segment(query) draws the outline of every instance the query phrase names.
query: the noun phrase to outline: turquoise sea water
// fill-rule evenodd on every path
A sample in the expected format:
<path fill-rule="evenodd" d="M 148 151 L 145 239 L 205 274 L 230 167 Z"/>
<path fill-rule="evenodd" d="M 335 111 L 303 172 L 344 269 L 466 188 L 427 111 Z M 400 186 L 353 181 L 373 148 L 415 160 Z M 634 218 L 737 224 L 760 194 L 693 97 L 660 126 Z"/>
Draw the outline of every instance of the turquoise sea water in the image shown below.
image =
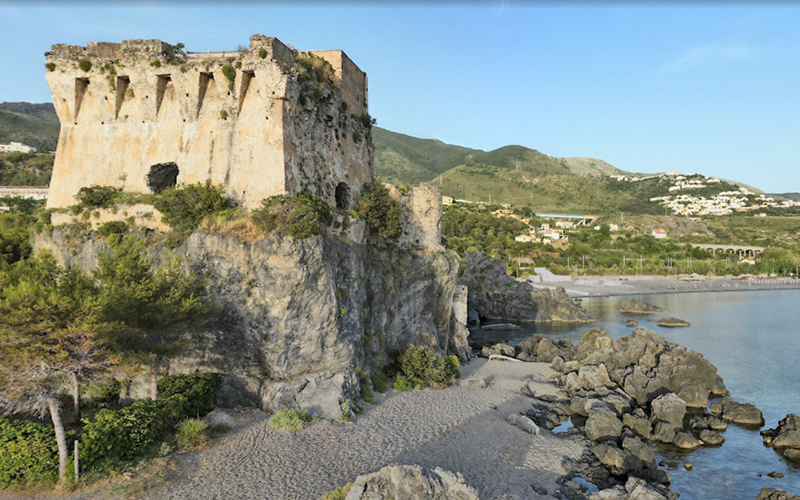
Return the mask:
<path fill-rule="evenodd" d="M 633 331 L 622 323 L 631 317 L 671 341 L 688 347 L 702 354 L 717 367 L 734 400 L 755 404 L 763 412 L 766 422 L 765 428 L 774 428 L 787 413 L 800 414 L 800 290 L 781 291 L 733 292 L 651 295 L 633 297 L 663 308 L 665 313 L 649 316 L 632 316 L 619 313 L 619 305 L 629 297 L 588 298 L 583 301 L 588 313 L 599 321 L 591 325 L 569 326 L 528 325 L 521 331 L 512 333 L 511 343 L 525 338 L 534 332 L 554 338 L 570 338 L 575 344 L 590 328 L 603 327 L 615 338 Z M 800 496 L 800 468 L 789 464 L 770 448 L 763 446 L 758 430 L 747 430 L 729 424 L 728 430 L 723 435 L 727 441 L 719 448 L 703 448 L 689 453 L 661 450 L 662 456 L 680 461 L 681 469 L 670 472 L 673 490 L 681 494 L 681 499 L 755 499 L 762 487 L 780 488 Z M 672 316 L 690 321 L 691 327 L 673 329 L 658 327 L 654 321 L 663 316 Z M 784 472 L 784 479 L 767 478 L 770 471 Z M 683 470 L 683 463 L 693 463 L 693 471 Z"/>

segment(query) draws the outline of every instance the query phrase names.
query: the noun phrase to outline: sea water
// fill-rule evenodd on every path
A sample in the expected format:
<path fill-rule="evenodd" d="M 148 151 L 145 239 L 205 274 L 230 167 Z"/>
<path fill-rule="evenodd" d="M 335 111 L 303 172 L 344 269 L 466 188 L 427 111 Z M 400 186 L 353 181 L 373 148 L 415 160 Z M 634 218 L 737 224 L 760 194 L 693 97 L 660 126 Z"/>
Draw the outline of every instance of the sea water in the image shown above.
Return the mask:
<path fill-rule="evenodd" d="M 575 344 L 592 328 L 604 327 L 613 338 L 626 335 L 634 329 L 623 324 L 626 319 L 636 319 L 639 323 L 671 341 L 697 351 L 716 366 L 734 400 L 744 403 L 753 403 L 763 412 L 767 424 L 761 429 L 772 428 L 788 413 L 800 414 L 800 290 L 773 291 L 689 293 L 634 296 L 637 300 L 664 308 L 664 313 L 652 315 L 627 315 L 619 312 L 620 303 L 631 297 L 595 297 L 582 299 L 587 312 L 599 321 L 586 325 L 526 325 L 519 331 L 506 333 L 509 342 L 515 343 L 537 332 L 553 339 L 568 338 Z M 724 435 L 726 441 L 721 447 L 703 448 L 687 453 L 660 448 L 658 460 L 667 458 L 678 462 L 680 469 L 669 472 L 672 479 L 671 488 L 680 494 L 682 499 L 755 499 L 762 487 L 780 488 L 800 496 L 800 468 L 785 461 L 772 449 L 764 446 L 758 430 L 747 430 L 730 423 Z M 666 315 L 690 321 L 691 326 L 683 328 L 662 328 L 654 323 Z M 773 479 L 766 475 L 773 471 L 785 474 L 783 479 Z M 684 470 L 685 463 L 693 464 L 693 471 Z"/>

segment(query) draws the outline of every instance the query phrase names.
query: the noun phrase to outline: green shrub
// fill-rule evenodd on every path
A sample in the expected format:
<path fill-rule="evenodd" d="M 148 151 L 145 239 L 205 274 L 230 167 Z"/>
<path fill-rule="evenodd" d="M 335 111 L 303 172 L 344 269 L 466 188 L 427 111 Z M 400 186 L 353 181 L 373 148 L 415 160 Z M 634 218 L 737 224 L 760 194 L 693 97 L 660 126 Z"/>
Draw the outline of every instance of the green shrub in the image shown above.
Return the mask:
<path fill-rule="evenodd" d="M 121 382 L 115 379 L 111 379 L 95 384 L 95 391 L 93 396 L 84 403 L 84 408 L 105 408 L 117 406 L 119 403 L 121 387 Z"/>
<path fill-rule="evenodd" d="M 392 384 L 392 388 L 401 392 L 405 392 L 412 388 L 412 384 L 405 376 L 401 375 L 397 375 L 395 379 Z"/>
<path fill-rule="evenodd" d="M 52 62 L 49 62 L 45 64 L 46 68 L 50 73 L 56 69 L 56 64 Z"/>
<path fill-rule="evenodd" d="M 54 430 L 52 426 L 20 420 L 11 420 L 0 418 L 0 488 L 5 488 L 11 485 L 21 485 L 43 481 L 48 482 L 55 482 L 58 478 L 58 453 Z"/>
<path fill-rule="evenodd" d="M 268 54 L 267 50 L 265 48 L 261 48 L 260 50 L 259 48 L 259 56 L 261 59 L 265 59 Z"/>
<path fill-rule="evenodd" d="M 333 219 L 330 208 L 324 201 L 305 192 L 289 196 L 281 195 L 270 197 L 262 201 L 262 207 L 253 211 L 252 218 L 257 227 L 267 232 L 275 231 L 282 236 L 291 236 L 295 238 L 304 238 L 313 234 L 321 234 L 323 227 L 329 225 Z"/>
<path fill-rule="evenodd" d="M 214 392 L 221 381 L 220 374 L 195 374 L 163 377 L 159 382 L 158 387 L 161 399 L 154 401 L 142 401 L 118 410 L 100 410 L 91 421 L 85 422 L 82 438 L 82 462 L 86 470 L 107 468 L 113 469 L 142 456 L 157 453 L 162 440 L 175 430 L 178 423 L 189 417 L 201 417 L 213 408 Z"/>
<path fill-rule="evenodd" d="M 276 413 L 270 418 L 268 422 L 273 428 L 285 430 L 290 432 L 294 432 L 304 429 L 306 422 L 312 421 L 313 419 L 306 409 L 290 409 L 288 410 L 283 410 Z"/>
<path fill-rule="evenodd" d="M 402 233 L 402 211 L 399 202 L 391 197 L 388 190 L 380 179 L 363 185 L 361 194 L 358 199 L 356 210 L 365 221 L 370 234 L 379 236 L 384 239 L 396 241 Z"/>
<path fill-rule="evenodd" d="M 96 231 L 98 235 L 107 237 L 113 234 L 123 234 L 127 232 L 129 228 L 126 222 L 122 221 L 110 221 L 105 223 L 98 227 Z"/>
<path fill-rule="evenodd" d="M 182 237 L 187 236 L 199 227 L 206 216 L 231 208 L 234 204 L 232 200 L 225 197 L 223 189 L 218 186 L 213 186 L 209 180 L 204 184 L 194 184 L 172 187 L 164 190 L 155 197 L 154 204 L 155 208 L 163 214 L 162 221 L 170 226 L 175 235 Z"/>
<path fill-rule="evenodd" d="M 188 403 L 186 414 L 193 417 L 201 417 L 213 410 L 216 390 L 222 381 L 222 375 L 217 373 L 201 373 L 186 375 L 170 375 L 162 377 L 157 383 L 159 396 L 165 399 L 175 395 L 182 395 L 187 397 Z"/>
<path fill-rule="evenodd" d="M 92 62 L 87 59 L 80 59 L 78 63 L 79 67 L 82 71 L 86 72 L 90 71 L 92 67 Z"/>
<path fill-rule="evenodd" d="M 158 59 L 154 59 L 156 60 L 151 61 L 150 65 L 153 67 L 158 68 L 161 66 L 161 61 Z"/>
<path fill-rule="evenodd" d="M 176 425 L 187 416 L 186 409 L 189 405 L 188 399 L 182 395 L 176 395 L 166 399 L 155 401 L 142 401 L 118 410 L 100 410 L 84 427 L 81 441 L 83 450 L 82 457 L 83 467 L 88 470 L 95 468 L 115 468 L 153 451 L 167 434 L 173 431 Z"/>
<path fill-rule="evenodd" d="M 187 419 L 178 424 L 176 432 L 176 438 L 178 449 L 187 450 L 203 446 L 208 443 L 208 436 L 206 431 L 208 430 L 208 423 L 202 420 L 196 419 Z"/>
<path fill-rule="evenodd" d="M 361 141 L 362 136 L 361 135 L 358 131 L 354 131 L 352 136 L 353 140 L 353 141 L 357 143 Z"/>
<path fill-rule="evenodd" d="M 388 389 L 389 378 L 386 375 L 381 369 L 375 369 L 372 373 L 372 383 L 375 390 L 384 394 Z"/>
<path fill-rule="evenodd" d="M 337 422 L 342 423 L 352 422 L 352 412 L 351 407 L 349 401 L 343 401 L 340 403 L 341 415 L 337 418 Z"/>
<path fill-rule="evenodd" d="M 222 72 L 225 77 L 229 83 L 229 90 L 232 90 L 234 83 L 236 75 L 236 71 L 233 65 L 229 64 L 225 64 L 222 68 Z"/>
<path fill-rule="evenodd" d="M 344 500 L 347 496 L 353 485 L 353 483 L 349 483 L 332 491 L 327 492 L 322 495 L 321 500 Z"/>
<path fill-rule="evenodd" d="M 459 363 L 458 358 L 454 356 L 442 356 L 438 354 L 429 346 L 412 346 L 394 355 L 393 364 L 398 373 L 404 377 L 413 385 L 425 385 L 440 387 L 448 384 L 460 376 Z"/>
<path fill-rule="evenodd" d="M 100 186 L 96 185 L 89 187 L 84 187 L 79 190 L 76 196 L 79 202 L 79 207 L 83 209 L 90 208 L 110 208 L 115 204 L 121 193 L 121 189 L 109 186 Z"/>

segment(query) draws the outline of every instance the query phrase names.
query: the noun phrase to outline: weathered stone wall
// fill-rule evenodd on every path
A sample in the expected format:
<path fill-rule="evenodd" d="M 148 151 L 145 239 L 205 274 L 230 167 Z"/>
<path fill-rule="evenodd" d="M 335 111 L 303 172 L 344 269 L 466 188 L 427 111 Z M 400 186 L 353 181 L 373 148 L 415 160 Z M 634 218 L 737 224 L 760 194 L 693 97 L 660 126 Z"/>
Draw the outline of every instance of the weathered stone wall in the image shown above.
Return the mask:
<path fill-rule="evenodd" d="M 442 241 L 442 219 L 443 215 L 442 194 L 439 189 L 427 183 L 423 183 L 418 186 L 409 187 L 407 191 L 390 184 L 385 184 L 391 196 L 400 202 L 404 209 L 405 220 L 399 244 L 403 246 L 410 246 L 418 248 L 439 249 L 443 248 Z"/>
<path fill-rule="evenodd" d="M 107 184 L 136 194 L 153 192 L 147 180 L 153 165 L 173 163 L 178 167 L 177 183 L 213 182 L 224 186 L 228 194 L 247 208 L 256 208 L 264 197 L 309 189 L 334 204 L 336 186 L 344 181 L 354 193 L 375 176 L 368 127 L 348 122 L 352 113 L 341 103 L 363 94 L 358 113 L 366 113 L 366 76 L 339 51 L 340 71 L 332 79 L 319 85 L 324 94 L 309 98 L 318 85 L 300 81 L 294 64 L 295 54 L 278 40 L 254 34 L 249 49 L 234 53 L 192 54 L 184 60 L 168 61 L 165 44 L 158 40 L 124 41 L 120 44 L 93 42 L 84 47 L 57 44 L 45 55 L 50 70 L 46 73 L 61 126 L 48 207 L 57 209 L 75 203 L 74 196 L 81 187 Z M 231 82 L 222 69 L 229 64 L 235 72 Z M 86 71 L 80 67 L 83 60 L 92 63 Z"/>

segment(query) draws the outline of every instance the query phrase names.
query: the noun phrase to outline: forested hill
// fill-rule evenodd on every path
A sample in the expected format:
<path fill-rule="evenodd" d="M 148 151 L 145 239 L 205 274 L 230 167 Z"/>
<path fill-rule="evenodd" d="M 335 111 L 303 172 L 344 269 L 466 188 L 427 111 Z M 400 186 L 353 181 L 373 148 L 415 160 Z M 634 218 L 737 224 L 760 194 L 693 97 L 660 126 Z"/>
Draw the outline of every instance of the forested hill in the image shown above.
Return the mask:
<path fill-rule="evenodd" d="M 2 102 L 0 106 L 0 143 L 18 142 L 35 147 L 40 151 L 54 151 L 57 145 L 59 130 L 59 121 L 52 103 L 33 104 L 24 102 Z"/>

